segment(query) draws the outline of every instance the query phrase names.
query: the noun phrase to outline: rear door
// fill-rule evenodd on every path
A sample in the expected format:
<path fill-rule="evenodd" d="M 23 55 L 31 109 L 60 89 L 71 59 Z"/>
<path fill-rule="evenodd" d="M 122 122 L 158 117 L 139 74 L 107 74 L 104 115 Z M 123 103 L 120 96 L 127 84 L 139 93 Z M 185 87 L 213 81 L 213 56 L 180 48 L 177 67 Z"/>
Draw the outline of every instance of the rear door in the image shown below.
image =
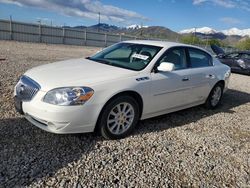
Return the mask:
<path fill-rule="evenodd" d="M 189 47 L 185 50 L 187 50 L 188 58 L 188 65 L 190 73 L 190 80 L 192 84 L 192 88 L 190 94 L 192 97 L 194 102 L 203 101 L 207 98 L 211 90 L 211 86 L 213 86 L 215 81 L 216 76 L 215 73 L 211 55 L 204 51 L 196 48 Z"/>

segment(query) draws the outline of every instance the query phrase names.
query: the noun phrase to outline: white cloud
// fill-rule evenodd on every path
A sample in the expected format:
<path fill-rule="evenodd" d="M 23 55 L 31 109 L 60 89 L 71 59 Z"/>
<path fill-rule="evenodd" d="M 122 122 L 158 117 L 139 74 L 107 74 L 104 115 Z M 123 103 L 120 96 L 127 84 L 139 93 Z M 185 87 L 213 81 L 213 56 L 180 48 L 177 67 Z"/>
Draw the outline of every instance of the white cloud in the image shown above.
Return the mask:
<path fill-rule="evenodd" d="M 241 24 L 243 22 L 235 18 L 229 17 L 224 17 L 222 18 L 221 18 L 218 20 L 229 25 Z"/>
<path fill-rule="evenodd" d="M 198 5 L 207 1 L 208 0 L 193 0 L 193 4 L 196 5 Z"/>
<path fill-rule="evenodd" d="M 205 3 L 209 3 L 215 5 L 215 6 L 219 6 L 227 8 L 238 8 L 243 10 L 250 11 L 250 1 L 248 0 L 193 0 L 193 5 L 200 5 Z"/>
<path fill-rule="evenodd" d="M 15 4 L 20 6 L 24 6 L 40 8 L 47 10 L 49 10 L 70 16 L 83 17 L 81 18 L 95 19 L 95 21 L 98 17 L 98 13 L 100 12 L 102 21 L 106 21 L 121 22 L 127 23 L 131 21 L 136 22 L 136 20 L 144 21 L 148 19 L 140 14 L 136 13 L 136 12 L 120 8 L 115 6 L 102 4 L 100 0 L 70 0 L 66 1 L 62 0 L 0 0 L 0 3 L 4 3 Z"/>

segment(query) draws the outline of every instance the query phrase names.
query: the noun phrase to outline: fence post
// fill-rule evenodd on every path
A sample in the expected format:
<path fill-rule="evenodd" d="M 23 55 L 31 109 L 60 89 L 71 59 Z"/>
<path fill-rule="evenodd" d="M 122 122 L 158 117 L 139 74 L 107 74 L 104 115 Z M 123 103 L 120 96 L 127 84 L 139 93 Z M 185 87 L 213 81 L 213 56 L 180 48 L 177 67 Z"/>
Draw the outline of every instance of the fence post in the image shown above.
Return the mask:
<path fill-rule="evenodd" d="M 138 38 L 135 36 L 134 39 L 135 40 Z"/>
<path fill-rule="evenodd" d="M 10 40 L 13 40 L 13 35 L 12 22 L 12 17 L 10 17 L 10 29 L 9 27 L 10 31 Z"/>
<path fill-rule="evenodd" d="M 104 37 L 105 35 L 105 47 L 107 47 L 107 33 L 105 33 Z"/>
<path fill-rule="evenodd" d="M 121 37 L 119 39 L 121 43 L 122 40 L 122 36 L 121 33 L 119 37 Z"/>
<path fill-rule="evenodd" d="M 62 37 L 62 43 L 65 44 L 65 28 L 63 26 Z"/>
<path fill-rule="evenodd" d="M 41 38 L 41 20 L 39 23 L 39 41 L 41 44 L 42 39 Z"/>
<path fill-rule="evenodd" d="M 84 34 L 84 44 L 86 47 L 87 43 L 87 29 L 86 27 Z"/>

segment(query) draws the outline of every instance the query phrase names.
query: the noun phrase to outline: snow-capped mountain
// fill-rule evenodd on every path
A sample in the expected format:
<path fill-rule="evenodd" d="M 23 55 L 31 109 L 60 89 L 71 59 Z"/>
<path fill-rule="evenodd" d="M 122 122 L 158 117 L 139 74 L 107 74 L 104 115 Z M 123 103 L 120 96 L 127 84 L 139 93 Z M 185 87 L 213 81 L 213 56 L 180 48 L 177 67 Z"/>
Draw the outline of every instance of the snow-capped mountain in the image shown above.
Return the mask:
<path fill-rule="evenodd" d="M 186 29 L 179 32 L 181 34 L 185 34 L 194 33 L 209 34 L 223 33 L 225 35 L 230 36 L 232 35 L 244 37 L 245 36 L 250 36 L 250 29 L 245 29 L 241 30 L 237 28 L 232 28 L 228 30 L 217 31 L 217 30 L 207 27 L 204 27 L 200 28 L 196 28 Z"/>
<path fill-rule="evenodd" d="M 203 27 L 201 28 L 193 28 L 180 31 L 179 33 L 182 34 L 195 33 L 196 31 L 196 33 L 211 34 L 217 33 L 217 31 L 211 28 L 207 27 Z"/>
<path fill-rule="evenodd" d="M 250 36 L 250 29 L 245 29 L 241 30 L 237 28 L 232 28 L 228 30 L 225 30 L 221 31 L 223 34 L 228 35 L 236 35 L 244 37 L 245 36 Z"/>
<path fill-rule="evenodd" d="M 148 26 L 143 26 L 135 24 L 133 25 L 127 26 L 126 29 L 137 29 L 144 28 L 148 28 Z"/>

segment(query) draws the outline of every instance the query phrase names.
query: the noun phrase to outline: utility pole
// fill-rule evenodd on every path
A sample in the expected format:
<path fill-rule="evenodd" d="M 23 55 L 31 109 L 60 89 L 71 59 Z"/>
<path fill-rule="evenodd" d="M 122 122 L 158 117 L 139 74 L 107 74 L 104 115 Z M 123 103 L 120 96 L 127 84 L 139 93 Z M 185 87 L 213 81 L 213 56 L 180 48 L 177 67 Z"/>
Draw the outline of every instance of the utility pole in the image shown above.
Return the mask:
<path fill-rule="evenodd" d="M 140 35 L 142 38 L 143 33 L 143 29 L 142 31 L 143 27 L 143 23 L 141 21 L 141 26 L 140 30 L 141 30 Z"/>
<path fill-rule="evenodd" d="M 100 17 L 100 12 L 98 12 L 98 32 L 100 32 L 100 20 L 101 22 Z"/>
<path fill-rule="evenodd" d="M 196 37 L 196 26 L 195 29 L 193 37 L 193 45 Z"/>

